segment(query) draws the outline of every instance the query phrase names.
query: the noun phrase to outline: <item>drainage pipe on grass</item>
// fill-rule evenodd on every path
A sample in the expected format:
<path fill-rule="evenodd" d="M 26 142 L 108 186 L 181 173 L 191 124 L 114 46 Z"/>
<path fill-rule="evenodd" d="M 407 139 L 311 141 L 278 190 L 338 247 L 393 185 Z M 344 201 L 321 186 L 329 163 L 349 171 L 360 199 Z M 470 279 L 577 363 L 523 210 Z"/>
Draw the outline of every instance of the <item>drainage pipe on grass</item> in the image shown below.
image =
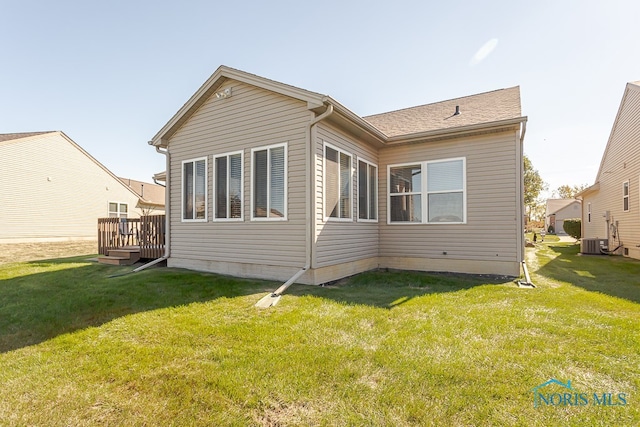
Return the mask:
<path fill-rule="evenodd" d="M 519 282 L 518 281 L 519 285 L 531 287 L 535 287 L 535 286 L 531 281 L 528 270 L 526 264 L 526 263 L 523 259 L 522 264 L 523 270 L 525 278 L 525 282 Z"/>

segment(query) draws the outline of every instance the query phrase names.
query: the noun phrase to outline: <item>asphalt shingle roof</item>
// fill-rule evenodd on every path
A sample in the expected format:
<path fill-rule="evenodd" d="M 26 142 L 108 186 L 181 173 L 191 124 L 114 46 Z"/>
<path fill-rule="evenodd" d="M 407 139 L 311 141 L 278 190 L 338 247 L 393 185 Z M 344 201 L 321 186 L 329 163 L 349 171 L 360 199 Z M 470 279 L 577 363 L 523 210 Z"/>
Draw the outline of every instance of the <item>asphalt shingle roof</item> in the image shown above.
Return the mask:
<path fill-rule="evenodd" d="M 503 89 L 404 109 L 363 117 L 368 122 L 389 137 L 413 134 L 417 133 L 493 122 L 521 117 L 520 96 L 519 86 Z M 455 114 L 457 106 L 460 114 Z"/>
<path fill-rule="evenodd" d="M 52 133 L 49 131 L 45 132 L 32 132 L 18 133 L 0 134 L 0 142 L 8 141 L 16 139 L 25 138 L 43 134 Z"/>

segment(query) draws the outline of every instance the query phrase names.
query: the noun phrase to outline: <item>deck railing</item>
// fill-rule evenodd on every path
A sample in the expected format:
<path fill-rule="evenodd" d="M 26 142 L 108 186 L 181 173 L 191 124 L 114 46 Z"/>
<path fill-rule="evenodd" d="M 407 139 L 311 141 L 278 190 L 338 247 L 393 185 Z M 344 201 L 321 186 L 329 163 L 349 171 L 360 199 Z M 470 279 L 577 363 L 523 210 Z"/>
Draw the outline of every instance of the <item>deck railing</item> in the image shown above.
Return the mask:
<path fill-rule="evenodd" d="M 141 258 L 153 259 L 162 257 L 164 254 L 165 242 L 165 215 L 152 215 L 139 218 L 98 218 L 98 253 L 102 255 L 107 255 L 109 250 L 113 250 L 126 247 L 139 247 Z"/>

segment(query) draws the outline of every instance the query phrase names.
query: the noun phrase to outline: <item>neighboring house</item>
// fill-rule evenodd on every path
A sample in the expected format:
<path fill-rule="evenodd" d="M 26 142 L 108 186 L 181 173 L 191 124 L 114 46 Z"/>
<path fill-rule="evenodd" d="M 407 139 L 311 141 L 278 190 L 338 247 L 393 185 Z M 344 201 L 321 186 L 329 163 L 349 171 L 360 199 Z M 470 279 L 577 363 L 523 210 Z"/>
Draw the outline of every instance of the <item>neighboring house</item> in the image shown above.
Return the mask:
<path fill-rule="evenodd" d="M 142 215 L 163 215 L 165 207 L 165 187 L 162 185 L 143 182 L 127 178 L 120 177 L 119 179 L 139 196 L 138 209 Z"/>
<path fill-rule="evenodd" d="M 246 277 L 285 280 L 306 267 L 299 283 L 320 284 L 375 268 L 478 273 L 518 276 L 524 248 L 522 147 L 526 117 L 521 116 L 519 87 L 510 88 L 361 118 L 331 97 L 221 66 L 149 142 L 168 157 L 169 168 L 165 177 L 169 196 L 168 265 Z"/>
<path fill-rule="evenodd" d="M 2 164 L 0 171 L 0 243 L 78 240 L 97 240 L 97 219 L 103 217 L 139 217 L 141 213 L 138 207 L 143 200 L 105 167 L 61 131 L 26 133 L 0 134 L 0 157 Z"/>
<path fill-rule="evenodd" d="M 545 229 L 548 230 L 552 227 L 556 235 L 567 235 L 563 227 L 564 219 L 581 218 L 581 201 L 576 199 L 548 199 L 546 204 L 545 223 Z"/>
<path fill-rule="evenodd" d="M 610 136 L 601 161 L 594 185 L 581 192 L 578 196 L 582 198 L 582 239 L 606 239 L 609 250 L 618 254 L 640 259 L 640 111 L 640 81 L 627 83 L 622 99 Z"/>

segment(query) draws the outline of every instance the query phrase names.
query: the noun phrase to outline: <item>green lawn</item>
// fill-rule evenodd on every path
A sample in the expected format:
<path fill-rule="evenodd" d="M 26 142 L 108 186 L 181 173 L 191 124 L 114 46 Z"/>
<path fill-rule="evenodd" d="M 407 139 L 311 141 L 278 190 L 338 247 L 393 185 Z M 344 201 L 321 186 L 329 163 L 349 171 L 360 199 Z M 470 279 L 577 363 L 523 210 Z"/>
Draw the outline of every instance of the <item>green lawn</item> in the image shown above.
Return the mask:
<path fill-rule="evenodd" d="M 518 288 L 512 280 L 485 277 L 397 272 L 370 272 L 327 287 L 292 286 L 277 306 L 262 311 L 252 305 L 279 284 L 162 268 L 121 276 L 130 269 L 98 265 L 78 258 L 0 265 L 0 425 L 85 425 L 172 426 L 251 425 L 456 426 L 483 425 L 502 426 L 599 425 L 632 426 L 640 424 L 640 262 L 616 257 L 578 256 L 577 246 L 546 241 L 526 253 L 535 289 Z M 620 393 L 627 405 L 534 405 L 532 389 L 552 378 L 571 383 L 573 396 L 612 393 L 610 403 L 621 403 Z M 554 384 L 545 390 L 561 399 L 565 391 Z"/>

